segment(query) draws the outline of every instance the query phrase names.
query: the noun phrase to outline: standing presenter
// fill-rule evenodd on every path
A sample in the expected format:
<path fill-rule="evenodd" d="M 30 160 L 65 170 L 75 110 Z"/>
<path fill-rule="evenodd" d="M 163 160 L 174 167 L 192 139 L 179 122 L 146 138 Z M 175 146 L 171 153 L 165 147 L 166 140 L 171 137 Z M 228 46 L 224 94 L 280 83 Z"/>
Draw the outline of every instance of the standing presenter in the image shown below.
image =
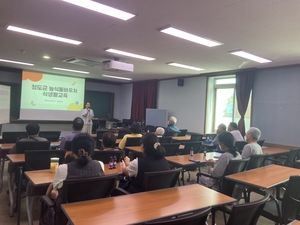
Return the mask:
<path fill-rule="evenodd" d="M 87 133 L 91 135 L 92 133 L 92 120 L 94 116 L 94 112 L 93 111 L 90 107 L 90 103 L 88 101 L 86 104 L 86 108 L 82 109 L 81 113 L 83 121 L 84 121 L 84 125 L 82 131 L 82 132 Z"/>

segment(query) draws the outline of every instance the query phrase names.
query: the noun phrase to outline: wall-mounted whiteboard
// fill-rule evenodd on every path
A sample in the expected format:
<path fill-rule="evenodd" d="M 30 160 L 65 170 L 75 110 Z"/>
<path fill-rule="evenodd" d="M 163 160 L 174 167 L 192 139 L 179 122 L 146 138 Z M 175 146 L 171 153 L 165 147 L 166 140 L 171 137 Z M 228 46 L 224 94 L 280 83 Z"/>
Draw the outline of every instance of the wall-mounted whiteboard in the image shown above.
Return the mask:
<path fill-rule="evenodd" d="M 0 120 L 0 124 L 10 123 L 10 86 L 8 86 L 0 85 Z"/>
<path fill-rule="evenodd" d="M 159 109 L 153 109 L 147 108 L 146 111 L 146 125 L 160 126 L 165 127 L 166 127 L 168 118 L 168 112 L 167 110 Z"/>

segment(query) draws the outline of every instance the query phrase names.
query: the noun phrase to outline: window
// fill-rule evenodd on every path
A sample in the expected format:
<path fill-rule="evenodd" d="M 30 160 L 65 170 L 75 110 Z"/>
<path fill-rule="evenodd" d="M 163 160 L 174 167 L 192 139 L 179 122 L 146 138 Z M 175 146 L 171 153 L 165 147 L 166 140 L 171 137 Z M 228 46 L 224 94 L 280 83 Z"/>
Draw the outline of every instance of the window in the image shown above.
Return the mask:
<path fill-rule="evenodd" d="M 236 98 L 235 87 L 236 80 L 234 74 L 233 76 L 211 77 L 208 80 L 207 104 L 206 105 L 206 124 L 205 133 L 215 133 L 219 124 L 224 123 L 227 127 L 230 122 L 234 122 L 238 123 L 240 116 L 237 106 L 237 102 Z M 245 129 L 248 130 L 250 126 L 251 110 L 251 104 L 252 98 L 251 100 L 252 95 L 250 95 L 247 111 L 245 115 Z"/>

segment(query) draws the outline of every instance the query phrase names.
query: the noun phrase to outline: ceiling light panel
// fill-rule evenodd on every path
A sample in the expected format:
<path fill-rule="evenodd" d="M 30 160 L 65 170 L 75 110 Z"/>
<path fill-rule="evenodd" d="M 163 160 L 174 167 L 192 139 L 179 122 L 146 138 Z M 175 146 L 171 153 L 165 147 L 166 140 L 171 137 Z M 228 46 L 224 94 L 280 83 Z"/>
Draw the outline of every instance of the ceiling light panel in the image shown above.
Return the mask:
<path fill-rule="evenodd" d="M 249 53 L 241 50 L 236 50 L 238 51 L 232 51 L 228 53 L 238 56 L 254 61 L 261 63 L 267 63 L 272 62 L 271 60 L 260 57 Z"/>
<path fill-rule="evenodd" d="M 10 60 L 4 59 L 0 59 L 0 62 L 4 62 L 18 64 L 32 66 L 34 66 L 34 64 L 30 63 L 23 62 Z"/>
<path fill-rule="evenodd" d="M 131 57 L 145 60 L 150 61 L 152 61 L 156 59 L 151 57 L 145 56 L 144 56 L 136 54 L 123 51 L 109 48 L 110 49 L 104 49 L 105 51 L 121 55 L 123 55 Z"/>
<path fill-rule="evenodd" d="M 82 71 L 74 70 L 63 68 L 53 67 L 53 69 L 58 70 L 72 72 L 81 73 L 85 74 L 89 74 L 91 72 Z"/>
<path fill-rule="evenodd" d="M 173 66 L 179 67 L 192 70 L 201 71 L 205 69 L 200 68 L 187 65 L 176 63 L 172 62 L 174 63 L 167 63 L 168 65 Z"/>
<path fill-rule="evenodd" d="M 107 15 L 123 20 L 125 20 L 125 21 L 133 17 L 135 17 L 135 15 L 124 11 L 107 6 L 100 3 L 95 2 L 90 0 L 62 0 L 64 1 L 81 7 L 94 11 Z"/>
<path fill-rule="evenodd" d="M 218 46 L 223 44 L 223 43 L 209 39 L 194 35 L 178 29 L 172 27 L 168 27 L 168 28 L 158 30 L 161 32 L 180 38 L 196 43 L 210 47 L 213 47 Z"/>
<path fill-rule="evenodd" d="M 132 80 L 132 78 L 128 78 L 115 76 L 107 75 L 103 74 L 105 75 L 101 75 L 104 77 L 116 79 L 128 80 Z"/>
<path fill-rule="evenodd" d="M 22 28 L 9 25 L 7 28 L 7 30 L 18 32 L 22 33 L 39 37 L 49 39 L 66 43 L 77 45 L 81 44 L 82 42 L 70 39 L 65 38 L 52 35 L 39 32 Z"/>

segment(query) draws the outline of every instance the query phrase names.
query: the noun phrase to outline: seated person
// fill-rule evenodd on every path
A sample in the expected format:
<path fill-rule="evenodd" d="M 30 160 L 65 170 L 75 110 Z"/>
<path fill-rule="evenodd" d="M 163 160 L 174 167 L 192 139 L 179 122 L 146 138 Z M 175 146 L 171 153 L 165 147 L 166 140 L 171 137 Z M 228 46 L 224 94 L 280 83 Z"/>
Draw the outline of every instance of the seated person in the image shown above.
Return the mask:
<path fill-rule="evenodd" d="M 155 130 L 155 134 L 158 136 L 156 137 L 162 137 L 164 135 L 165 131 L 163 127 L 157 127 L 156 132 Z"/>
<path fill-rule="evenodd" d="M 67 135 L 61 140 L 60 145 L 60 149 L 64 150 L 65 149 L 65 145 L 66 141 L 72 141 L 74 137 L 75 136 L 80 133 L 81 133 L 81 131 L 83 127 L 84 123 L 82 119 L 80 117 L 76 117 L 73 121 L 72 128 L 73 131 L 69 134 Z M 69 150 L 71 149 L 66 149 Z"/>
<path fill-rule="evenodd" d="M 85 133 L 80 133 L 75 136 L 72 141 L 72 155 L 76 158 L 72 162 L 67 164 L 63 164 L 59 166 L 55 175 L 53 182 L 49 187 L 47 191 L 47 195 L 56 198 L 59 194 L 59 190 L 62 186 L 65 179 L 85 178 L 96 177 L 104 175 L 104 164 L 100 161 L 92 160 L 90 157 L 94 150 L 94 140 L 89 134 Z"/>
<path fill-rule="evenodd" d="M 102 137 L 102 148 L 104 151 L 107 150 L 119 150 L 119 149 L 115 147 L 116 143 L 116 136 L 111 132 L 105 132 Z"/>
<path fill-rule="evenodd" d="M 257 128 L 255 127 L 251 127 L 247 132 L 245 138 L 246 136 L 246 142 L 249 143 L 245 145 L 242 151 L 241 157 L 244 159 L 250 158 L 251 155 L 263 154 L 261 146 L 258 144 L 257 143 L 261 135 L 261 131 Z"/>
<path fill-rule="evenodd" d="M 218 127 L 217 131 L 217 135 L 216 136 L 212 141 L 213 145 L 217 146 L 219 143 L 219 136 L 221 133 L 226 131 L 226 125 L 224 124 L 220 124 Z"/>
<path fill-rule="evenodd" d="M 131 177 L 132 179 L 131 183 L 127 189 L 129 192 L 134 193 L 141 192 L 143 183 L 144 175 L 145 172 L 165 171 L 170 169 L 167 161 L 164 156 L 165 156 L 165 150 L 160 144 L 156 135 L 152 133 L 147 133 L 142 137 L 141 146 L 142 150 L 145 156 L 145 157 L 136 158 L 131 163 L 129 158 L 126 156 L 122 162 L 122 170 L 125 175 Z"/>
<path fill-rule="evenodd" d="M 234 139 L 234 145 L 236 141 L 244 141 L 244 139 L 241 134 L 236 123 L 235 122 L 231 122 L 228 127 L 228 131 L 233 135 Z"/>
<path fill-rule="evenodd" d="M 53 182 L 49 186 L 46 195 L 55 200 L 56 206 L 56 213 L 63 213 L 60 208 L 60 192 L 63 185 L 63 181 L 66 179 L 72 179 L 97 177 L 104 176 L 104 164 L 100 161 L 92 160 L 90 157 L 94 150 L 94 140 L 89 134 L 85 133 L 80 133 L 75 136 L 72 141 L 72 149 L 73 155 L 75 159 L 71 162 L 67 164 L 63 164 L 59 166 L 54 177 Z M 49 210 L 44 212 L 41 219 L 40 224 L 52 224 L 52 222 L 49 218 Z M 56 220 L 54 224 L 65 224 Z"/>
<path fill-rule="evenodd" d="M 120 142 L 118 146 L 120 150 L 125 148 L 125 145 L 128 137 L 129 138 L 142 137 L 141 131 L 141 127 L 140 123 L 134 122 L 133 122 L 130 128 L 131 134 L 126 134 Z"/>
<path fill-rule="evenodd" d="M 168 135 L 168 132 L 177 132 L 181 131 L 179 129 L 175 124 L 177 123 L 177 118 L 173 116 L 172 115 L 168 121 L 168 125 L 165 129 L 165 135 Z"/>
<path fill-rule="evenodd" d="M 29 138 L 23 138 L 19 140 L 20 142 L 27 141 L 49 141 L 45 138 L 41 137 L 39 137 L 40 126 L 38 124 L 34 123 L 31 123 L 26 126 L 26 130 L 28 137 Z M 10 161 L 8 167 L 8 172 L 11 173 L 13 173 L 14 172 L 16 167 Z M 12 149 L 9 152 L 9 154 L 16 154 L 16 145 L 14 145 Z"/>
<path fill-rule="evenodd" d="M 242 159 L 236 148 L 233 144 L 234 140 L 233 135 L 229 132 L 224 131 L 219 134 L 219 141 L 220 149 L 224 152 L 217 161 L 216 161 L 212 159 L 207 160 L 207 163 L 213 166 L 213 167 L 209 169 L 209 174 L 210 172 L 213 177 L 219 178 L 223 175 L 228 164 L 230 160 L 238 159 Z M 218 182 L 214 179 L 208 177 L 202 176 L 200 177 L 199 178 L 199 184 L 206 186 L 215 190 L 219 190 L 219 186 Z"/>

